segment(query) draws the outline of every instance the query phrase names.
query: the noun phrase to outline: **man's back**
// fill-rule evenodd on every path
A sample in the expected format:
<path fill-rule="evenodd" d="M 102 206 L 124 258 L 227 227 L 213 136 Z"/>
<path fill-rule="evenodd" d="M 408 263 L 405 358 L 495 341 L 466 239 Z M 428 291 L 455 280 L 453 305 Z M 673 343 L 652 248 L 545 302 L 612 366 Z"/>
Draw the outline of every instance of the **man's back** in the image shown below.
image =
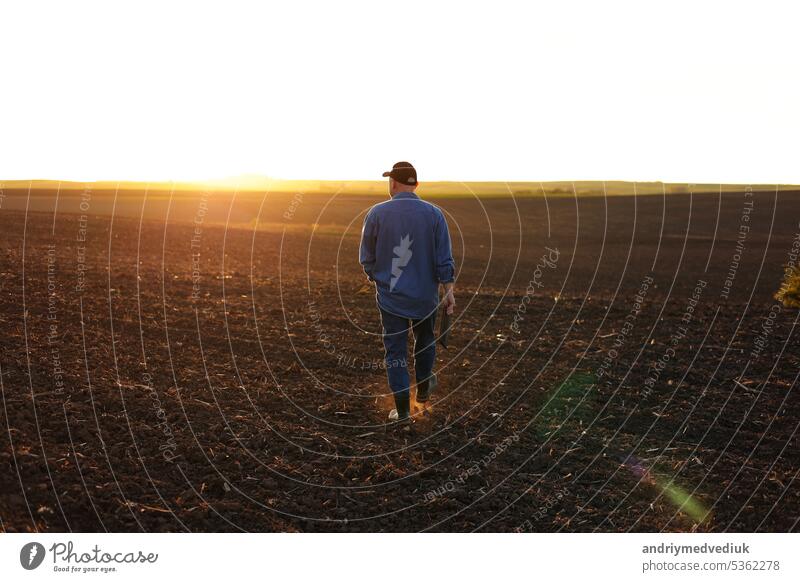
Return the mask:
<path fill-rule="evenodd" d="M 412 192 L 398 192 L 389 200 L 372 207 L 365 218 L 361 244 L 360 261 L 370 279 L 375 280 L 379 306 L 390 313 L 412 319 L 423 319 L 435 311 L 438 301 L 438 284 L 453 281 L 454 271 L 450 239 L 446 221 L 440 209 L 420 199 Z"/>

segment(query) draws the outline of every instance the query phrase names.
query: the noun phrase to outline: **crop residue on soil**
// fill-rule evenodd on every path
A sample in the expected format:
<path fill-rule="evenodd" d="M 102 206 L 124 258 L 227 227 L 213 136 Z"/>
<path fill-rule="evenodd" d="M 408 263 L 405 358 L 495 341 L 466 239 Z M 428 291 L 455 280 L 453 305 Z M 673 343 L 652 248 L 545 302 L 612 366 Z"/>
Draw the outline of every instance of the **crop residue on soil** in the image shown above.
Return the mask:
<path fill-rule="evenodd" d="M 602 198 L 443 199 L 458 264 L 457 309 L 449 350 L 438 350 L 439 386 L 429 407 L 414 406 L 415 422 L 407 433 L 384 424 L 392 405 L 384 375 L 379 321 L 374 298 L 356 260 L 362 213 L 377 200 L 370 197 L 183 195 L 170 207 L 168 198 L 112 206 L 113 193 L 94 193 L 85 213 L 0 209 L 3 252 L 0 276 L 1 367 L 0 524 L 5 531 L 788 531 L 798 529 L 800 487 L 797 313 L 773 299 L 799 227 L 800 197 L 763 188 L 748 199 L 744 193 Z"/>

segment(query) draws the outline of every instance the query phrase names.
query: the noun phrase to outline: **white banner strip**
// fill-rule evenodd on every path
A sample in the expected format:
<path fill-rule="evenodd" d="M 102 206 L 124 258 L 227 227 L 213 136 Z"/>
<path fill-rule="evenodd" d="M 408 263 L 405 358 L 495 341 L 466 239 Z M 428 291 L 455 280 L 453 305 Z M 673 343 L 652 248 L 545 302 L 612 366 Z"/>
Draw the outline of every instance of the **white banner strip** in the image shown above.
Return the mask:
<path fill-rule="evenodd" d="M 119 580 L 166 579 L 248 579 L 282 580 L 286 579 L 338 581 L 373 580 L 406 582 L 413 577 L 440 580 L 557 580 L 561 579 L 610 580 L 678 579 L 683 580 L 800 580 L 800 537 L 790 534 L 347 534 L 5 534 L 0 536 L 0 570 L 4 580 L 95 579 Z"/>

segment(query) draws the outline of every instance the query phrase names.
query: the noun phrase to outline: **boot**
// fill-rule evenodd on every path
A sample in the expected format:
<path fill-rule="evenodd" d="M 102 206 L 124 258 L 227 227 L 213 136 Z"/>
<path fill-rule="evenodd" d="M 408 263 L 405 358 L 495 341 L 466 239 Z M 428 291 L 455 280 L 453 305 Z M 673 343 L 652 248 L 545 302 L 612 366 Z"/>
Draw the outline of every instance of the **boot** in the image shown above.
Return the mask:
<path fill-rule="evenodd" d="M 436 375 L 432 373 L 427 379 L 417 383 L 417 387 L 416 398 L 417 402 L 423 403 L 428 401 L 431 394 L 435 389 L 437 385 L 437 379 Z"/>
<path fill-rule="evenodd" d="M 410 396 L 408 391 L 396 393 L 395 392 L 394 397 L 396 408 L 390 412 L 389 419 L 396 422 L 408 422 L 410 419 Z"/>

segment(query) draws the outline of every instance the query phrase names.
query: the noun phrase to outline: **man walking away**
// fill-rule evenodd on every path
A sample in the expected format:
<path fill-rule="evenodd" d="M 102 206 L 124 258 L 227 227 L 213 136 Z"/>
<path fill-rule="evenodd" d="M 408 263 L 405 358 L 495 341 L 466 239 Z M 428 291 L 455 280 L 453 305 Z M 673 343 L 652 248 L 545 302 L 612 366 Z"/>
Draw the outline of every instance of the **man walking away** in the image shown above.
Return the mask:
<path fill-rule="evenodd" d="M 407 363 L 408 329 L 414 334 L 414 355 L 417 402 L 426 402 L 437 385 L 434 371 L 436 338 L 434 328 L 439 298 L 439 284 L 444 286 L 443 304 L 448 314 L 452 314 L 455 306 L 454 291 L 454 264 L 448 227 L 442 211 L 437 207 L 420 199 L 415 192 L 418 185 L 416 169 L 409 162 L 399 162 L 382 175 L 389 178 L 389 192 L 391 199 L 372 207 L 365 216 L 360 247 L 360 261 L 369 280 L 375 282 L 377 303 L 381 315 L 388 382 L 394 396 L 396 408 L 389 417 L 403 423 L 410 420 L 410 382 Z"/>

